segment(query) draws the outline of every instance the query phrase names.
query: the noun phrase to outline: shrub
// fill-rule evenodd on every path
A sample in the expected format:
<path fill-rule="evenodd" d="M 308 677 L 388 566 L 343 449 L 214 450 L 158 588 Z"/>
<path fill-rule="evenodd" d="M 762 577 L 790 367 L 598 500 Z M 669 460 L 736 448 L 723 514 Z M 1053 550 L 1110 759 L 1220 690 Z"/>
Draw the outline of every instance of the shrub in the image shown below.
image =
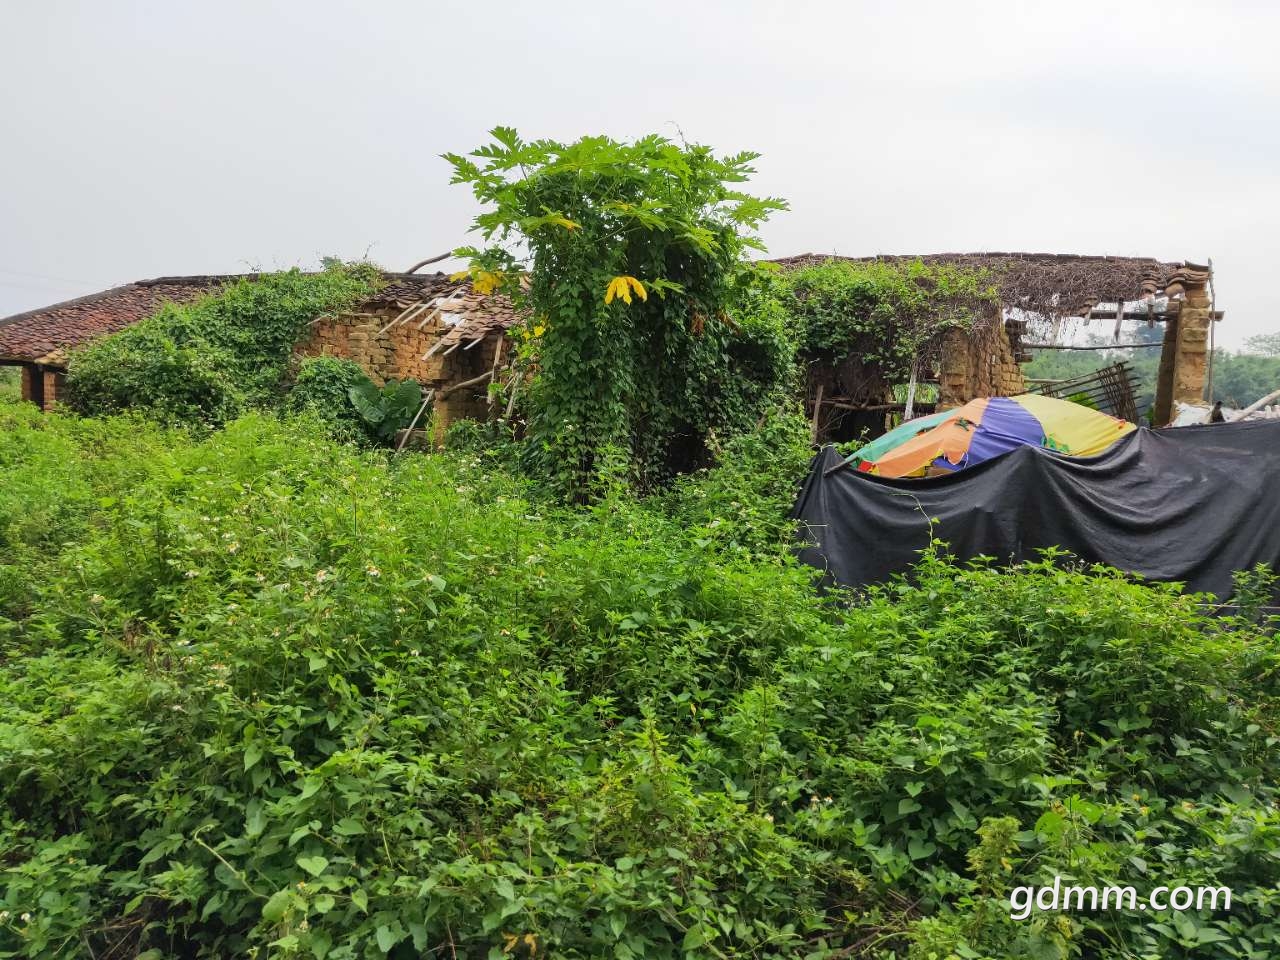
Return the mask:
<path fill-rule="evenodd" d="M 754 429 L 731 437 L 715 451 L 717 464 L 677 479 L 670 491 L 655 498 L 655 503 L 687 529 L 727 550 L 741 550 L 761 558 L 790 554 L 794 544 L 795 524 L 788 519 L 813 452 L 810 440 L 810 426 L 799 404 L 784 403 L 768 413 Z"/>
<path fill-rule="evenodd" d="M 297 270 L 240 280 L 188 304 L 166 304 L 152 317 L 73 353 L 69 365 L 65 398 L 70 408 L 85 415 L 106 415 L 134 409 L 166 423 L 216 426 L 251 408 L 281 399 L 286 366 L 294 347 L 309 322 L 324 313 L 342 308 L 370 293 L 379 276 L 372 266 L 330 264 L 321 273 L 305 274 Z"/>
<path fill-rule="evenodd" d="M 22 601 L 0 611 L 0 953 L 28 957 L 89 955 L 382 957 L 386 955 L 624 957 L 1236 957 L 1265 955 L 1280 934 L 1272 889 L 1280 880 L 1275 639 L 1243 618 L 1212 619 L 1196 597 L 1052 558 L 1005 572 L 925 557 L 915 577 L 854 597 L 815 594 L 810 571 L 780 559 L 763 518 L 750 542 L 706 534 L 713 517 L 747 515 L 752 479 L 781 503 L 788 478 L 761 470 L 767 446 L 800 447 L 788 419 L 766 422 L 734 458 L 645 505 L 606 485 L 593 508 L 568 509 L 534 497 L 491 456 L 469 452 L 388 458 L 326 441 L 316 424 L 251 415 L 197 439 L 147 423 L 42 417 L 0 407 L 0 527 L 22 572 Z M 1222 883 L 1237 893 L 1231 913 L 1061 915 L 1010 922 L 1006 890 L 1055 875 L 1091 881 Z M 52 523 L 48 537 L 24 523 L 27 496 Z"/>
<path fill-rule="evenodd" d="M 350 359 L 328 356 L 304 358 L 286 400 L 286 409 L 293 413 L 309 412 L 328 424 L 339 438 L 362 439 L 367 437 L 364 420 L 352 405 L 349 395 L 350 388 L 366 382 L 371 382 L 360 366 Z"/>

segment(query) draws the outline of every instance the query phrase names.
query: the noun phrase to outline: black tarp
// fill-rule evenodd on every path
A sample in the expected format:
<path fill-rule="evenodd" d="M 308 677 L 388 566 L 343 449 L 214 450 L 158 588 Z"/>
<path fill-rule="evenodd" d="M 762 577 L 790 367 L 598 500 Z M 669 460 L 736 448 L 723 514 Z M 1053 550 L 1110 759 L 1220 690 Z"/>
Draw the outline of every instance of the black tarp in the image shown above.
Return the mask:
<path fill-rule="evenodd" d="M 805 523 L 802 558 L 847 587 L 879 582 L 910 567 L 933 535 L 961 560 L 986 555 L 1003 562 L 1037 558 L 1039 549 L 1057 545 L 1085 561 L 1100 562 L 1153 579 L 1185 582 L 1189 589 L 1230 596 L 1233 572 L 1265 562 L 1280 572 L 1280 422 L 1266 420 L 1158 430 L 1138 429 L 1095 458 L 1071 459 L 1031 445 L 948 476 L 911 480 L 882 479 L 846 467 L 827 474 L 842 458 L 829 446 L 816 456 L 792 515 Z"/>

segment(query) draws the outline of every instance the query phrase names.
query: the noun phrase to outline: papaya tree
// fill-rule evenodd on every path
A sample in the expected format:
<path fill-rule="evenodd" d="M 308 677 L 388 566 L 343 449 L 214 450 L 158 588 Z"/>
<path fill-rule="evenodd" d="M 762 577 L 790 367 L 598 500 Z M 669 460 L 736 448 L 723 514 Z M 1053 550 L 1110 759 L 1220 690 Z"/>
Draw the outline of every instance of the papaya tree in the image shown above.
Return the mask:
<path fill-rule="evenodd" d="M 790 372 L 792 353 L 778 317 L 744 308 L 759 277 L 745 260 L 748 250 L 761 249 L 756 230 L 772 211 L 786 208 L 782 200 L 754 197 L 737 188 L 752 175 L 753 152 L 718 158 L 709 147 L 672 142 L 655 135 L 627 143 L 596 135 L 567 144 L 545 140 L 525 141 L 511 128 L 492 130 L 493 142 L 466 155 L 447 154 L 455 183 L 469 184 L 486 209 L 473 222 L 485 246 L 459 249 L 477 291 L 505 291 L 523 307 L 529 319 L 524 333 L 536 358 L 537 375 L 529 391 L 528 458 L 565 494 L 579 497 L 599 472 L 621 455 L 633 479 L 647 485 L 698 462 L 713 432 L 731 432 L 757 417 L 761 398 Z"/>

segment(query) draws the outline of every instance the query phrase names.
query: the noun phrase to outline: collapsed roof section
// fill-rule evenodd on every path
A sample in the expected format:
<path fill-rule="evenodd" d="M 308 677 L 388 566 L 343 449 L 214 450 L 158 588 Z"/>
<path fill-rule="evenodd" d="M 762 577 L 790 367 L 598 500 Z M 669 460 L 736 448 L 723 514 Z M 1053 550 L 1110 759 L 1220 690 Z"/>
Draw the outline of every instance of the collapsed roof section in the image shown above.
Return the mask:
<path fill-rule="evenodd" d="M 65 367 L 69 351 L 137 323 L 158 311 L 166 303 L 186 304 L 243 279 L 255 279 L 259 274 L 160 277 L 136 282 L 0 319 L 0 362 L 29 363 L 58 368 Z M 445 350 L 457 344 L 471 344 L 511 325 L 519 319 L 508 297 L 476 294 L 468 281 L 452 281 L 443 273 L 425 274 L 383 273 L 385 284 L 359 307 L 397 306 L 404 310 L 427 305 L 440 311 L 451 328 Z"/>
<path fill-rule="evenodd" d="M 388 284 L 365 301 L 362 307 L 393 307 L 401 311 L 389 325 L 414 324 L 421 328 L 437 317 L 450 329 L 432 348 L 432 352 L 449 353 L 460 347 L 465 349 L 482 341 L 494 333 L 503 332 L 519 321 L 520 317 L 510 299 L 502 294 L 478 294 L 467 280 L 454 281 L 442 273 L 428 275 L 406 274 L 385 274 Z"/>

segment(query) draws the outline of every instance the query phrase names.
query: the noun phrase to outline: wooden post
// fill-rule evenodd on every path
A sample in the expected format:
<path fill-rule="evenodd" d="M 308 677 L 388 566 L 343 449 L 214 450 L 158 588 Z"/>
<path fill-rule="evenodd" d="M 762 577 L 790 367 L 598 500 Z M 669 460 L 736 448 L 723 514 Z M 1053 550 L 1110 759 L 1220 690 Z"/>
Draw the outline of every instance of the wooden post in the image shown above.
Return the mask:
<path fill-rule="evenodd" d="M 817 444 L 819 436 L 819 422 L 820 412 L 824 390 L 824 384 L 819 383 L 814 404 L 811 434 L 811 442 Z"/>
<path fill-rule="evenodd" d="M 500 333 L 495 349 L 494 359 L 491 370 L 491 381 L 496 383 L 496 374 L 499 368 L 501 358 L 505 344 L 505 333 Z M 492 418 L 495 408 L 496 394 L 490 391 L 489 396 L 489 405 L 488 417 Z"/>

